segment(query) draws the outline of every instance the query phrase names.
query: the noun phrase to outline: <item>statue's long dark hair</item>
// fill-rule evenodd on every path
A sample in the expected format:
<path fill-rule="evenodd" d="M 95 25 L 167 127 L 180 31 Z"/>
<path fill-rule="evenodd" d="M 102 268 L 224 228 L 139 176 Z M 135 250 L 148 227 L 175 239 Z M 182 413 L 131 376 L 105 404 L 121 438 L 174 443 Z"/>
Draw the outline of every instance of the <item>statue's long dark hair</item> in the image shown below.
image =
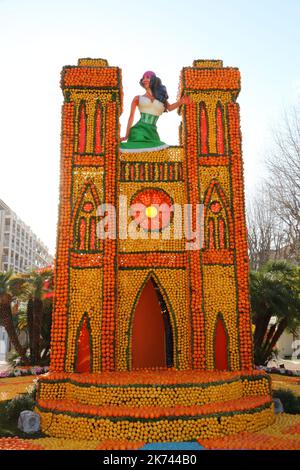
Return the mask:
<path fill-rule="evenodd" d="M 150 79 L 150 83 L 149 85 L 154 97 L 159 101 L 163 103 L 166 111 L 167 101 L 169 97 L 166 88 L 162 83 L 160 78 L 155 75 L 152 75 Z M 143 82 L 142 84 L 143 76 L 139 83 L 143 88 Z"/>

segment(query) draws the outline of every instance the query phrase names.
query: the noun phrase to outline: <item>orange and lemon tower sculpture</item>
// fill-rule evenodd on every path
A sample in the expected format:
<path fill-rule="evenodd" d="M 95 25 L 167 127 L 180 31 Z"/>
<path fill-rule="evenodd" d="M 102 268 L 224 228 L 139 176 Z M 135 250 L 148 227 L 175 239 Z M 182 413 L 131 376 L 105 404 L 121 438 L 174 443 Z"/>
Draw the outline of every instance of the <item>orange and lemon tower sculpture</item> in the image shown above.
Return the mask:
<path fill-rule="evenodd" d="M 258 430 L 274 421 L 274 412 L 268 375 L 253 369 L 248 277 L 249 271 L 246 234 L 239 109 L 236 99 L 240 89 L 240 74 L 237 68 L 224 68 L 221 61 L 198 60 L 190 67 L 183 68 L 180 77 L 179 93 L 189 95 L 192 103 L 181 108 L 180 145 L 154 152 L 119 153 L 119 118 L 122 111 L 121 70 L 100 59 L 80 59 L 78 65 L 64 67 L 61 84 L 63 91 L 60 203 L 55 274 L 55 306 L 53 318 L 50 372 L 39 380 L 37 410 L 41 416 L 43 429 L 52 436 L 71 437 L 75 427 L 77 438 L 148 441 L 205 439 L 248 430 Z M 191 239 L 187 236 L 183 221 L 174 210 L 175 205 L 183 208 L 190 204 Z M 196 206 L 203 207 L 203 243 L 195 245 L 199 228 L 196 217 Z M 100 223 L 116 236 L 98 237 Z M 133 213 L 128 208 L 139 203 L 145 207 L 145 212 Z M 165 213 L 157 212 L 157 206 L 165 207 Z"/>

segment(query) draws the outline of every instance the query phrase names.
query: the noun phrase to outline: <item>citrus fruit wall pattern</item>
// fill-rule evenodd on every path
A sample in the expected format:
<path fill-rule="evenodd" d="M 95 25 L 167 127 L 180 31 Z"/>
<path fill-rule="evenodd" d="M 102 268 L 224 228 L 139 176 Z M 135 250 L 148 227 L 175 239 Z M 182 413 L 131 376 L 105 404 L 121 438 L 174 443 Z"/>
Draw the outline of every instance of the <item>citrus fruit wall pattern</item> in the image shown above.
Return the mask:
<path fill-rule="evenodd" d="M 119 151 L 123 91 L 121 68 L 109 66 L 104 59 L 80 59 L 77 66 L 64 66 L 61 77 L 63 94 L 60 184 L 60 200 L 55 271 L 55 304 L 52 327 L 50 374 L 39 380 L 39 395 L 37 409 L 41 415 L 43 428 L 53 435 L 70 436 L 75 425 L 83 435 L 93 435 L 92 429 L 103 439 L 159 440 L 163 434 L 166 440 L 198 438 L 207 434 L 211 437 L 247 430 L 259 429 L 273 421 L 274 415 L 268 377 L 254 372 L 249 299 L 249 264 L 247 248 L 239 108 L 236 101 L 240 88 L 240 73 L 237 68 L 224 67 L 221 60 L 199 60 L 181 70 L 179 81 L 179 96 L 188 95 L 191 103 L 178 108 L 182 120 L 179 130 L 180 144 L 157 151 L 126 154 Z M 150 333 L 147 329 L 147 303 L 140 305 L 146 288 L 157 300 L 163 319 L 167 356 L 165 366 L 133 369 L 132 352 L 136 334 L 145 343 Z M 203 243 L 196 249 L 188 249 L 186 231 L 178 237 L 175 229 L 181 225 L 172 206 L 203 206 Z M 139 231 L 145 235 L 149 234 L 150 220 L 155 224 L 155 236 L 135 238 L 120 233 L 121 219 L 127 228 L 140 218 Z M 97 226 L 106 217 L 116 235 L 99 240 Z M 124 197 L 128 204 L 144 203 L 147 209 L 133 214 L 122 205 Z M 186 387 L 194 395 L 191 403 L 181 402 Z M 165 203 L 166 218 L 157 213 L 155 204 Z M 191 227 L 196 229 L 196 212 L 192 210 Z M 140 314 L 145 316 L 137 329 L 135 321 Z M 109 207 L 115 208 L 115 219 L 110 218 Z M 102 213 L 98 207 L 105 204 Z"/>

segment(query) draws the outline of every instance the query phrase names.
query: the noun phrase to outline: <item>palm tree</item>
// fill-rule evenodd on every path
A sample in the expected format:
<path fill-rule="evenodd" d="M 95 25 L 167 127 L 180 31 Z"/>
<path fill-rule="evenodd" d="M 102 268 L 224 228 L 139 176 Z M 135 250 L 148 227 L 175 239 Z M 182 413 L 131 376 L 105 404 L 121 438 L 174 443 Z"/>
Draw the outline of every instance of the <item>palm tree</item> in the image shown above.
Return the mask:
<path fill-rule="evenodd" d="M 52 281 L 53 273 L 51 269 L 42 269 L 44 270 L 30 272 L 27 276 L 27 281 L 31 287 L 31 293 L 30 293 L 27 305 L 27 322 L 29 334 L 30 355 L 31 363 L 37 364 L 41 361 L 42 337 L 42 330 L 44 311 L 43 297 L 45 289 L 45 281 L 50 279 Z"/>
<path fill-rule="evenodd" d="M 300 324 L 300 299 L 299 294 L 300 290 L 299 279 L 297 268 L 289 264 L 285 261 L 269 261 L 258 271 L 251 272 L 250 279 L 250 290 L 253 322 L 255 326 L 254 337 L 254 362 L 258 365 L 266 365 L 272 355 L 273 349 L 286 328 L 293 332 Z M 272 317 L 276 320 L 274 324 L 270 326 L 270 321 Z"/>
<path fill-rule="evenodd" d="M 12 308 L 11 305 L 13 300 L 16 296 L 16 292 L 20 293 L 24 284 L 21 280 L 13 276 L 11 272 L 4 273 L 0 273 L 0 320 L 2 324 L 6 330 L 10 340 L 17 352 L 20 356 L 23 362 L 27 364 L 28 360 L 26 356 L 26 349 L 22 347 L 19 340 L 13 320 Z"/>

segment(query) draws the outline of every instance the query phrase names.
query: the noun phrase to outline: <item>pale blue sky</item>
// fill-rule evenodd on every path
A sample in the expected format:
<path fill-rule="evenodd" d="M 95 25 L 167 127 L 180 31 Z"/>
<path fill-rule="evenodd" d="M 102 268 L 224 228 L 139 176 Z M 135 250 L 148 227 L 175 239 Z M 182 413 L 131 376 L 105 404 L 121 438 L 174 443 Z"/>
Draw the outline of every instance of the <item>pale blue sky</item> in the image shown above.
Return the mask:
<path fill-rule="evenodd" d="M 2 111 L 0 115 L 1 143 L 1 176 L 0 197 L 35 231 L 54 253 L 56 230 L 59 178 L 60 140 L 60 111 L 63 98 L 59 87 L 60 71 L 64 65 L 75 65 L 79 57 L 106 58 L 110 64 L 122 67 L 125 109 L 121 121 L 123 132 L 127 122 L 129 107 L 132 97 L 142 91 L 137 82 L 145 70 L 154 70 L 167 87 L 171 102 L 176 100 L 179 73 L 181 68 L 192 64 L 194 59 L 222 59 L 225 66 L 239 67 L 242 77 L 242 90 L 238 100 L 241 106 L 245 182 L 247 199 L 254 193 L 258 178 L 264 173 L 263 156 L 272 144 L 272 127 L 279 122 L 283 109 L 300 102 L 300 62 L 298 49 L 300 44 L 300 0 L 184 0 L 121 1 L 83 0 L 0 0 L 0 36 L 1 66 L 0 83 Z M 179 116 L 175 112 L 162 116 L 159 125 L 161 139 L 171 144 L 177 144 Z"/>

